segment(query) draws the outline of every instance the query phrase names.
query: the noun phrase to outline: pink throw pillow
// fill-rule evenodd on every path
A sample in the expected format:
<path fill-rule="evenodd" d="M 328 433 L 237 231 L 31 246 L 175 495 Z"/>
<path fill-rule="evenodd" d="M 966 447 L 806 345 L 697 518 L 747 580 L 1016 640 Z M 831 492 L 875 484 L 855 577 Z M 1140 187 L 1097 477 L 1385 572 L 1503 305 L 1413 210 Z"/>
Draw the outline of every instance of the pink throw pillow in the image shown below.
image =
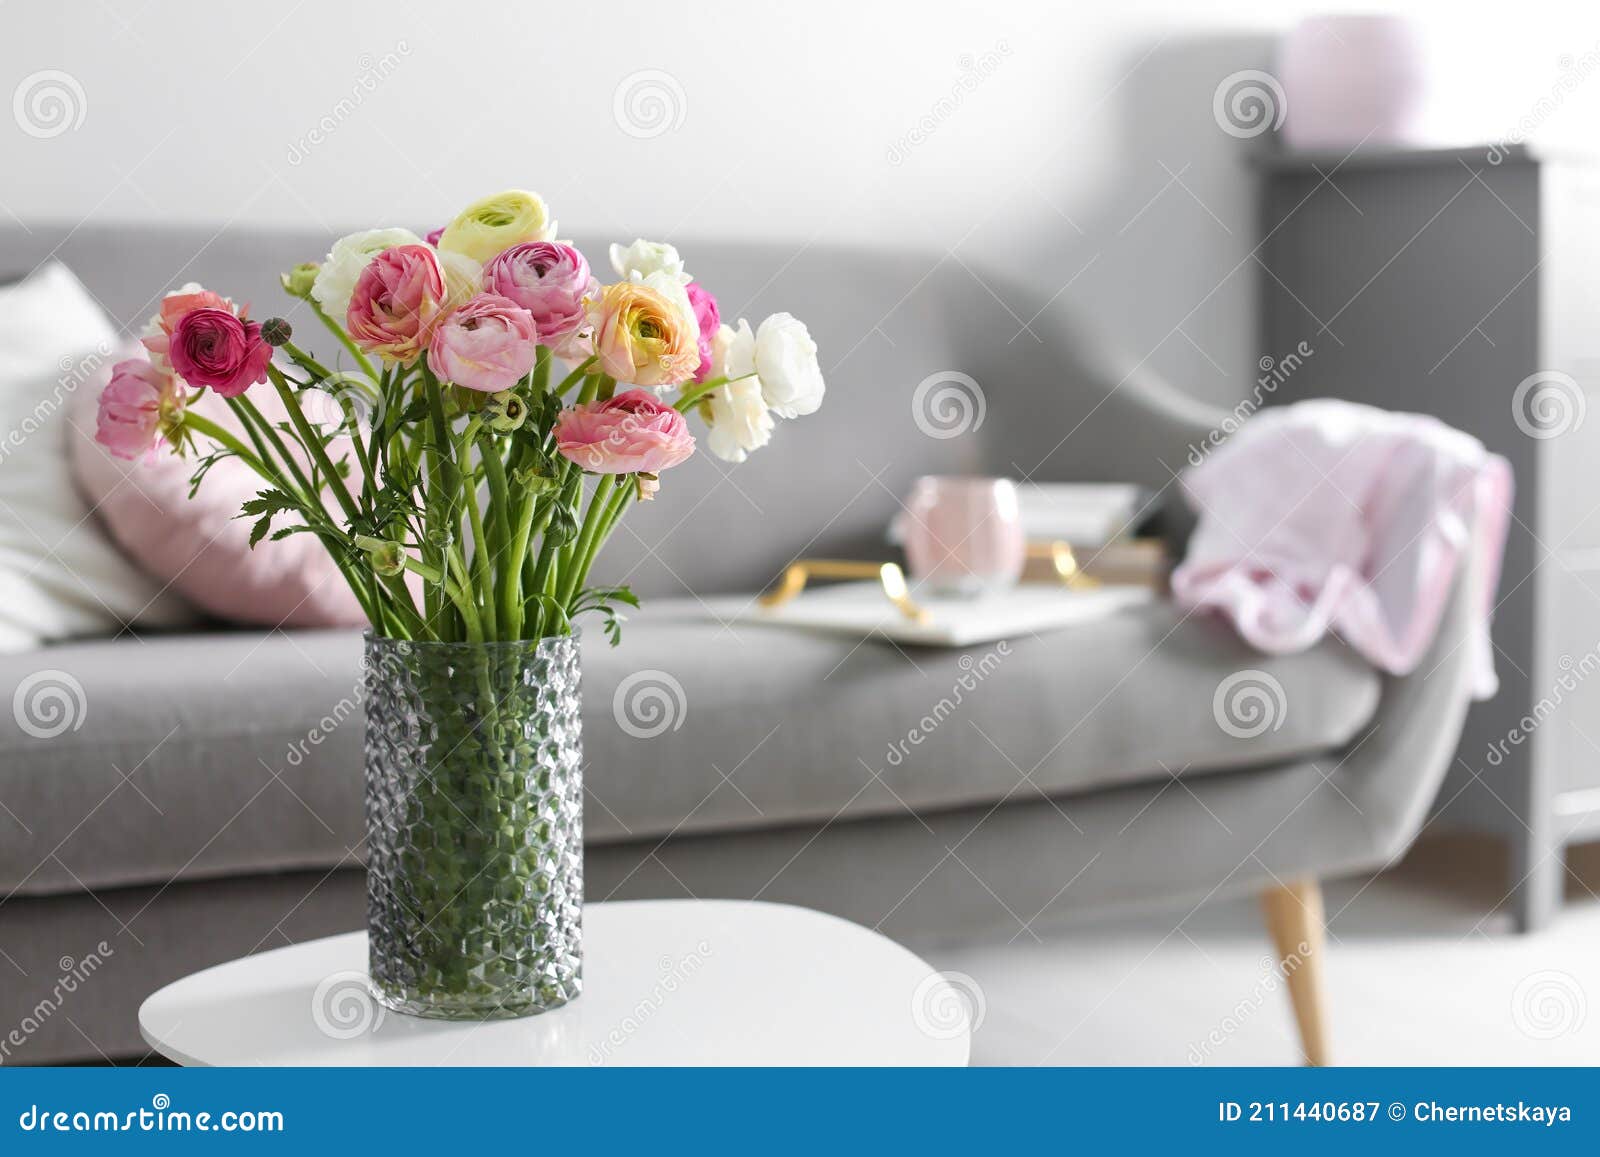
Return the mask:
<path fill-rule="evenodd" d="M 155 459 L 130 463 L 113 457 L 94 441 L 98 396 L 109 374 L 109 362 L 97 380 L 85 383 L 72 400 L 71 458 L 76 483 L 121 550 L 141 568 L 211 615 L 239 624 L 311 628 L 365 625 L 367 620 L 352 592 L 319 540 L 312 534 L 295 534 L 278 541 L 263 540 L 252 549 L 248 542 L 252 519 L 237 518 L 242 504 L 267 486 L 261 478 L 236 458 L 221 460 L 207 474 L 193 500 L 187 496 L 195 463 L 163 449 Z M 207 390 L 192 404 L 197 412 L 245 438 L 226 401 Z M 250 397 L 274 426 L 287 416 L 271 390 L 255 389 Z M 280 516 L 273 526 L 288 525 L 288 516 Z"/>

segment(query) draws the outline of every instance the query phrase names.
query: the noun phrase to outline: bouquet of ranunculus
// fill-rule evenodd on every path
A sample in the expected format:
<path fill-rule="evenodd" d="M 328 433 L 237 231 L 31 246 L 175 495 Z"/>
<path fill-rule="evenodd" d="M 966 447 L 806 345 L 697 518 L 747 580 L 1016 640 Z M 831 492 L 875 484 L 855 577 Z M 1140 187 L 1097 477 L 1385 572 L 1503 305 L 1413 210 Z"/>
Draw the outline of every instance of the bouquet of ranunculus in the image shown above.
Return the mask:
<path fill-rule="evenodd" d="M 305 300 L 339 345 L 331 358 L 298 345 L 283 318 L 260 320 L 218 293 L 192 285 L 167 296 L 142 340 L 150 359 L 120 362 L 100 401 L 97 438 L 115 454 L 130 459 L 157 452 L 162 444 L 197 457 L 195 485 L 219 458 L 237 456 L 266 483 L 241 514 L 254 520 L 251 541 L 312 532 L 325 544 L 381 637 L 449 642 L 490 642 L 567 635 L 576 615 L 598 610 L 615 642 L 618 604 L 637 605 L 626 587 L 589 587 L 590 567 L 630 502 L 654 497 L 663 472 L 684 462 L 696 448 L 685 417 L 696 412 L 707 425 L 711 452 L 736 463 L 769 440 L 777 417 L 792 418 L 817 410 L 825 390 L 813 343 L 803 323 L 781 312 L 758 327 L 722 325 L 715 296 L 692 278 L 672 245 L 642 241 L 609 250 L 616 281 L 602 285 L 577 249 L 559 240 L 542 198 L 514 189 L 479 201 L 425 240 L 402 228 L 377 229 L 340 238 L 322 263 L 297 266 L 281 278 L 288 294 Z M 206 388 L 228 400 L 241 434 L 187 409 L 186 402 Z M 270 423 L 251 399 L 256 387 L 276 391 L 290 421 Z M 340 412 L 328 422 L 329 397 Z"/>

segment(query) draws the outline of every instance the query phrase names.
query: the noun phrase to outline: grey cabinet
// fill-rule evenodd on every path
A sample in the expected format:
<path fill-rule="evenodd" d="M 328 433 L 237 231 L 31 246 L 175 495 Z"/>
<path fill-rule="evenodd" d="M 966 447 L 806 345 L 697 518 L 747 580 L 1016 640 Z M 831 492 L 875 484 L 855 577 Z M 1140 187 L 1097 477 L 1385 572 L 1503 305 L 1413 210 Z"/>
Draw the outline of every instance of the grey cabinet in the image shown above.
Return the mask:
<path fill-rule="evenodd" d="M 1505 898 L 1522 928 L 1536 927 L 1555 914 L 1565 883 L 1564 848 L 1572 841 L 1600 838 L 1600 399 L 1600 169 L 1589 161 L 1486 148 L 1350 155 L 1278 154 L 1260 160 L 1262 233 L 1257 258 L 1262 365 L 1309 347 L 1291 372 L 1264 377 L 1267 405 L 1325 395 L 1434 415 L 1475 435 L 1514 465 L 1517 493 L 1494 628 L 1501 691 L 1471 711 L 1453 772 L 1437 801 L 1433 824 L 1484 830 L 1503 836 L 1509 851 Z"/>

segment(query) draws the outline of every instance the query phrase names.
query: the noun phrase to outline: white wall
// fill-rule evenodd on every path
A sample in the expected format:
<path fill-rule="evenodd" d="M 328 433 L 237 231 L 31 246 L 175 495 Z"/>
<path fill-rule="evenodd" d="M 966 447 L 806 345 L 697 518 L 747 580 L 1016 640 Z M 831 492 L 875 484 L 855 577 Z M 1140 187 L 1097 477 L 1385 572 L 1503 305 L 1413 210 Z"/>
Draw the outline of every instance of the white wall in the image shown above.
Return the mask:
<path fill-rule="evenodd" d="M 0 6 L 0 96 L 13 93 L 16 126 L 0 117 L 0 215 L 16 220 L 166 220 L 322 224 L 332 233 L 358 224 L 438 223 L 475 195 L 512 184 L 540 189 L 571 233 L 693 237 L 722 234 L 918 247 L 973 267 L 1006 266 L 1022 284 L 1002 294 L 1021 323 L 1045 311 L 1069 311 L 1132 359 L 1146 359 L 1195 394 L 1224 401 L 1241 393 L 1261 352 L 1251 347 L 1253 196 L 1244 143 L 1218 130 L 1210 103 L 1220 79 L 1242 68 L 1271 66 L 1271 38 L 1307 4 L 1224 0 L 1216 4 L 961 2 L 647 3 L 479 5 L 403 0 L 245 5 L 166 0 L 135 3 L 12 0 Z M 1469 5 L 1411 5 L 1458 62 L 1484 62 L 1442 102 L 1459 136 L 1498 137 L 1557 79 L 1559 55 L 1595 51 L 1600 28 L 1584 29 L 1587 10 L 1518 5 L 1515 27 L 1470 28 Z M 617 111 L 629 80 L 665 96 L 665 132 Z M 72 125 L 60 132 L 25 96 L 53 85 L 67 94 Z M 1576 123 L 1600 98 L 1598 81 L 1547 127 Z"/>

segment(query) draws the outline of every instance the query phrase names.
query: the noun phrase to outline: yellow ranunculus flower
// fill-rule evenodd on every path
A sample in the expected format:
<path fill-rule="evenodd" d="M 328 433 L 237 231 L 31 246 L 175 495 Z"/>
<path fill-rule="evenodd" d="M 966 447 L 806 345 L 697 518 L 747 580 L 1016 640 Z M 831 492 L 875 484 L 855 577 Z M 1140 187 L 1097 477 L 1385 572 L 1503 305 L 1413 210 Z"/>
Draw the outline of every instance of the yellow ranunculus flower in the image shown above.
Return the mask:
<path fill-rule="evenodd" d="M 479 200 L 462 211 L 445 229 L 437 244 L 440 250 L 462 254 L 481 264 L 514 245 L 524 242 L 553 240 L 557 224 L 550 219 L 547 207 L 539 194 L 523 190 L 508 190 Z"/>
<path fill-rule="evenodd" d="M 699 366 L 698 331 L 678 308 L 662 292 L 637 282 L 621 282 L 605 286 L 598 297 L 588 302 L 593 331 L 594 350 L 605 373 L 620 382 L 650 387 L 678 384 L 692 378 Z"/>

